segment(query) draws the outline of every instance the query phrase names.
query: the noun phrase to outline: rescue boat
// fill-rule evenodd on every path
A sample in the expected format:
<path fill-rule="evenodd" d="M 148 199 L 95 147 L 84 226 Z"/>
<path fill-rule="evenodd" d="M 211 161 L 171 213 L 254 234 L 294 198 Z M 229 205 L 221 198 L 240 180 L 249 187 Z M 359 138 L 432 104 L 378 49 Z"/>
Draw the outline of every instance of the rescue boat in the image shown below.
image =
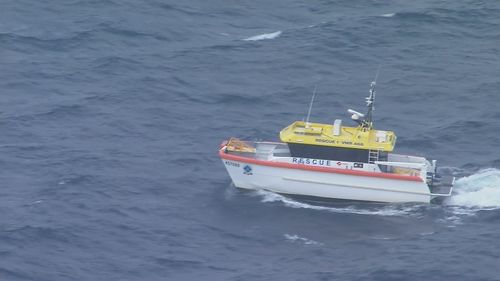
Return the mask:
<path fill-rule="evenodd" d="M 434 199 L 447 197 L 451 195 L 455 178 L 442 176 L 437 173 L 436 160 L 430 161 L 423 157 L 393 153 L 398 136 L 392 131 L 374 129 L 372 117 L 374 108 L 376 81 L 371 83 L 369 95 L 366 99 L 367 113 L 365 114 L 349 109 L 352 119 L 358 126 L 344 126 L 341 119 L 335 120 L 333 124 L 327 124 L 308 122 L 314 94 L 306 121 L 296 121 L 282 130 L 279 135 L 281 142 L 253 141 L 244 141 L 234 138 L 225 141 L 220 145 L 219 155 L 235 186 L 239 188 L 257 190 L 266 190 L 278 193 L 338 199 L 379 202 L 414 202 L 429 203 Z"/>

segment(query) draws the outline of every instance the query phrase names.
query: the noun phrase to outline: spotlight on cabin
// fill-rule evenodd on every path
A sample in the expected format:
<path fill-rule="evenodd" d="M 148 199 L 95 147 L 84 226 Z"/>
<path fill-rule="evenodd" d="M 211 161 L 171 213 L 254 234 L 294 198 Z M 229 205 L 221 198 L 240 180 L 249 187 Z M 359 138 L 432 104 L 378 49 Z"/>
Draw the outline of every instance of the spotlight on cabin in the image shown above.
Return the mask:
<path fill-rule="evenodd" d="M 361 125 L 364 123 L 364 119 L 365 115 L 361 113 L 351 109 L 348 109 L 348 111 L 351 115 L 352 113 L 351 119 Z"/>

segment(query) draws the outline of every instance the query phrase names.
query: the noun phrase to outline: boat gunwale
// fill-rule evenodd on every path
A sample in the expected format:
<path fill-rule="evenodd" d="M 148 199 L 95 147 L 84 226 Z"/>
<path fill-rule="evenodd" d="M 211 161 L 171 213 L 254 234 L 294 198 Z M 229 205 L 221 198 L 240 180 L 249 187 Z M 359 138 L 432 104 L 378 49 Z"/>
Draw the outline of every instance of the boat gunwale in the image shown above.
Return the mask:
<path fill-rule="evenodd" d="M 372 177 L 396 180 L 406 181 L 410 181 L 423 182 L 421 178 L 417 176 L 411 176 L 394 174 L 382 172 L 375 172 L 361 171 L 345 169 L 341 169 L 330 167 L 325 167 L 311 166 L 303 164 L 296 164 L 280 162 L 261 160 L 242 156 L 234 155 L 225 152 L 226 145 L 219 150 L 219 155 L 221 159 L 230 160 L 265 166 L 273 167 L 311 171 L 329 173 L 341 174 L 357 176 Z"/>

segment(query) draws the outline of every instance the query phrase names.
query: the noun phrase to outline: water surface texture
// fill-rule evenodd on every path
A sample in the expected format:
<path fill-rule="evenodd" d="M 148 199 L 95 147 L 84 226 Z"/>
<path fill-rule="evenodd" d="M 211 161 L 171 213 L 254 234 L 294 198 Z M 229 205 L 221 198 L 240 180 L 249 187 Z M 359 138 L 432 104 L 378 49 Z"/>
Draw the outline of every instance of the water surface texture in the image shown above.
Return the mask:
<path fill-rule="evenodd" d="M 264 0 L 249 1 L 195 0 L 173 1 L 149 0 L 0 0 L 0 280 L 68 281 L 77 280 L 500 280 L 500 110 L 500 3 L 496 1 L 390 1 Z M 249 140 L 278 140 L 279 130 L 306 115 L 312 91 L 318 85 L 310 121 L 331 122 L 337 118 L 348 119 L 347 108 L 363 111 L 369 85 L 379 67 L 375 120 L 377 128 L 394 130 L 398 135 L 398 151 L 437 159 L 441 171 L 459 176 L 454 197 L 439 205 L 304 201 L 264 191 L 254 192 L 235 190 L 216 152 L 222 140 L 234 136 Z"/>

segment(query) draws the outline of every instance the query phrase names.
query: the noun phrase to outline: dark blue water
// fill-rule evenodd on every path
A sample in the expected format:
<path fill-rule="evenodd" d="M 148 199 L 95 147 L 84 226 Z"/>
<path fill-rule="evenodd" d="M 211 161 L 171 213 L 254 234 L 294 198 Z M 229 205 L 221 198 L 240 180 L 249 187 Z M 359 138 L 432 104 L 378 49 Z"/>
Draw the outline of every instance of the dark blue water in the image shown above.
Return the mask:
<path fill-rule="evenodd" d="M 233 1 L 90 0 L 0 0 L 0 280 L 443 280 L 500 280 L 500 155 L 498 147 L 500 140 L 500 4 L 496 1 L 340 1 L 313 0 Z M 377 128 L 394 130 L 398 135 L 398 151 L 439 159 L 441 170 L 463 178 L 458 181 L 454 197 L 441 205 L 336 203 L 302 201 L 270 193 L 235 190 L 216 153 L 221 140 L 234 136 L 251 140 L 277 140 L 280 129 L 305 116 L 314 85 L 318 88 L 311 121 L 332 122 L 336 118 L 347 119 L 346 108 L 362 110 L 369 84 L 380 66 L 375 117 Z"/>

